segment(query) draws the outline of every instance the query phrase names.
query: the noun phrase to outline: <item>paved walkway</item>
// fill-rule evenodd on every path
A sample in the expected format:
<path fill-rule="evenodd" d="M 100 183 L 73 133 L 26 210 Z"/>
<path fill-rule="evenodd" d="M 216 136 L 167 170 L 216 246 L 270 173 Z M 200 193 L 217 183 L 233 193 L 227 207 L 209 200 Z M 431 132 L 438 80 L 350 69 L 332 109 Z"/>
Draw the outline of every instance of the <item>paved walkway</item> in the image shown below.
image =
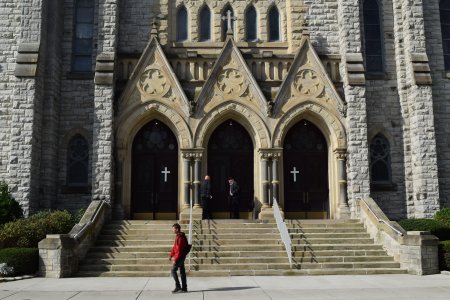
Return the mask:
<path fill-rule="evenodd" d="M 342 299 L 348 300 L 397 299 L 420 300 L 450 299 L 450 276 L 446 275 L 419 276 L 405 275 L 376 275 L 372 276 L 330 276 L 268 277 L 230 277 L 188 278 L 189 293 L 172 295 L 173 283 L 172 279 L 168 277 L 160 278 L 76 278 L 56 279 L 36 278 L 19 281 L 0 283 L 0 299 L 17 300 L 33 300 L 96 299 L 122 300 L 135 299 L 214 299 L 251 300 L 278 299 L 282 300 L 295 299 L 306 299 L 310 300 L 329 299 L 337 300 Z"/>

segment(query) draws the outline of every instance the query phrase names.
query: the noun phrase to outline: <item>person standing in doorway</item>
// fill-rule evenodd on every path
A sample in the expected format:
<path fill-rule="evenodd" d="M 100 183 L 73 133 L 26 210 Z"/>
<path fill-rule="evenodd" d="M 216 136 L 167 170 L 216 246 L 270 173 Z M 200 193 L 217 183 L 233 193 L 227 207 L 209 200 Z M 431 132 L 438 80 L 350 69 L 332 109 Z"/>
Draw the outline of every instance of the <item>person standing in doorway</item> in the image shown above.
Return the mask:
<path fill-rule="evenodd" d="M 203 209 L 203 218 L 206 219 L 211 219 L 210 204 L 210 200 L 212 199 L 211 190 L 210 176 L 206 175 L 202 183 L 201 182 L 200 193 Z"/>
<path fill-rule="evenodd" d="M 171 273 L 175 281 L 175 288 L 172 293 L 187 293 L 187 282 L 185 270 L 185 266 L 184 264 L 186 256 L 186 250 L 188 246 L 188 242 L 184 232 L 181 232 L 181 228 L 179 224 L 175 223 L 172 227 L 172 232 L 176 235 L 174 244 L 171 252 L 169 258 L 169 262 L 173 257 L 174 261 Z M 180 284 L 177 273 L 178 269 L 180 269 L 181 285 Z"/>
<path fill-rule="evenodd" d="M 239 187 L 237 183 L 234 179 L 233 177 L 230 177 L 228 181 L 229 183 L 229 200 L 231 211 L 231 218 L 235 219 L 239 219 Z"/>

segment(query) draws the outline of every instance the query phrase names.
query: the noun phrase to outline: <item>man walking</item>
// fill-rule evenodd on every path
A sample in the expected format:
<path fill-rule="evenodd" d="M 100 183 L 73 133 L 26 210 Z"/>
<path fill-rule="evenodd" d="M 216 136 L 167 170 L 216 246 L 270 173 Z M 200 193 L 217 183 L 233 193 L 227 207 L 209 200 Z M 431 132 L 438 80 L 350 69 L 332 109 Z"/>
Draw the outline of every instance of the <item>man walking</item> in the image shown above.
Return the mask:
<path fill-rule="evenodd" d="M 212 200 L 211 189 L 210 176 L 206 175 L 201 185 L 200 189 L 200 193 L 203 209 L 203 218 L 206 219 L 211 219 L 210 204 L 209 202 L 211 198 Z"/>
<path fill-rule="evenodd" d="M 239 219 L 239 187 L 237 183 L 234 179 L 233 177 L 230 177 L 228 181 L 230 186 L 229 191 L 229 199 L 231 211 L 231 218 L 235 219 Z"/>
<path fill-rule="evenodd" d="M 179 224 L 175 223 L 172 227 L 172 232 L 176 235 L 174 244 L 171 252 L 169 258 L 169 262 L 174 257 L 174 261 L 171 273 L 175 281 L 175 288 L 171 293 L 187 293 L 187 283 L 185 270 L 185 266 L 184 264 L 186 256 L 186 250 L 188 246 L 188 242 L 184 232 L 181 232 L 181 228 Z M 177 273 L 178 268 L 180 269 L 181 283 L 182 281 L 181 287 L 178 277 Z"/>

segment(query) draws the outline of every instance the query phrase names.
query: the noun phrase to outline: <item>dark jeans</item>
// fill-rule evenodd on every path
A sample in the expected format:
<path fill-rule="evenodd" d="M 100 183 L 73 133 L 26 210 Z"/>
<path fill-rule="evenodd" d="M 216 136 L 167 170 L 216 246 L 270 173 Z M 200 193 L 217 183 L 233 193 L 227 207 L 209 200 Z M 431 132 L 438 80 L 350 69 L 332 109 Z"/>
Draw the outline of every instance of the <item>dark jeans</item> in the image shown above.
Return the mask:
<path fill-rule="evenodd" d="M 240 218 L 240 214 L 239 199 L 236 197 L 234 197 L 230 196 L 231 212 L 231 218 L 235 219 L 239 219 Z"/>
<path fill-rule="evenodd" d="M 206 219 L 211 219 L 211 213 L 209 208 L 209 204 L 210 198 L 203 196 L 201 197 L 203 209 L 203 218 Z"/>
<path fill-rule="evenodd" d="M 187 289 L 187 285 L 185 269 L 184 263 L 186 257 L 182 257 L 175 263 L 174 263 L 171 271 L 172 277 L 173 277 L 175 281 L 176 287 L 177 288 Z M 180 273 L 182 285 L 180 287 L 180 284 L 177 273 L 178 268 L 180 269 Z"/>

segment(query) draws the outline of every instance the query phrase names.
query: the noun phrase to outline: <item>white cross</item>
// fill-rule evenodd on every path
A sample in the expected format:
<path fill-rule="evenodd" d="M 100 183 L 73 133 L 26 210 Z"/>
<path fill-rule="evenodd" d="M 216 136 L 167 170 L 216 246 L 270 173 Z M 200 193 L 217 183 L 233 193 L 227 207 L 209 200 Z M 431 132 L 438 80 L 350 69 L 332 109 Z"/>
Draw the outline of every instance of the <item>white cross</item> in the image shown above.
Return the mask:
<path fill-rule="evenodd" d="M 237 18 L 236 17 L 232 17 L 231 14 L 232 14 L 231 10 L 228 10 L 226 14 L 227 14 L 226 18 L 224 15 L 222 18 L 222 20 L 227 20 L 227 34 L 232 34 L 233 32 L 231 23 L 232 19 L 234 22 Z"/>
<path fill-rule="evenodd" d="M 294 182 L 296 182 L 297 176 L 298 173 L 299 175 L 299 170 L 298 172 L 295 166 L 293 169 L 293 171 L 289 172 L 293 174 L 293 178 Z"/>
<path fill-rule="evenodd" d="M 167 175 L 170 174 L 170 171 L 167 170 L 167 167 L 165 167 L 164 171 L 162 171 L 160 172 L 164 174 L 164 182 L 167 182 Z"/>

